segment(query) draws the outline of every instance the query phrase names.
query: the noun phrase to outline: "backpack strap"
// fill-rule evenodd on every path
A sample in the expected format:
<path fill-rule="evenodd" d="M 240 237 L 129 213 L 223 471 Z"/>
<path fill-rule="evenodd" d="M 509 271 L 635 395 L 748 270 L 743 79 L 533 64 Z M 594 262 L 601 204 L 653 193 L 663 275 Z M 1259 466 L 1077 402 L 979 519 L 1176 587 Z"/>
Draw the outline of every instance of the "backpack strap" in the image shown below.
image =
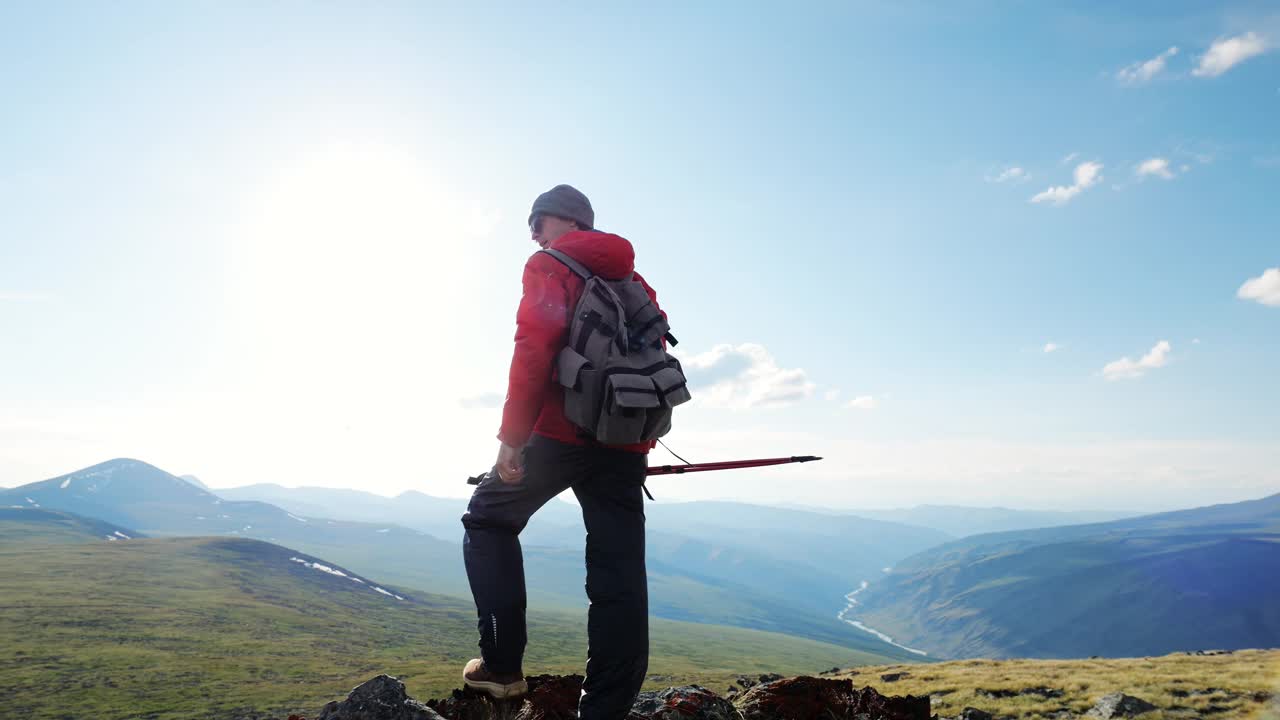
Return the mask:
<path fill-rule="evenodd" d="M 548 254 L 555 258 L 585 280 L 588 280 L 594 276 L 587 268 L 568 255 L 556 249 L 547 248 L 537 251 Z M 669 332 L 664 335 L 671 346 L 676 346 L 678 342 L 675 337 Z"/>
<path fill-rule="evenodd" d="M 555 258 L 585 280 L 589 279 L 594 275 L 587 268 L 562 251 L 548 248 L 537 251 L 551 255 Z"/>

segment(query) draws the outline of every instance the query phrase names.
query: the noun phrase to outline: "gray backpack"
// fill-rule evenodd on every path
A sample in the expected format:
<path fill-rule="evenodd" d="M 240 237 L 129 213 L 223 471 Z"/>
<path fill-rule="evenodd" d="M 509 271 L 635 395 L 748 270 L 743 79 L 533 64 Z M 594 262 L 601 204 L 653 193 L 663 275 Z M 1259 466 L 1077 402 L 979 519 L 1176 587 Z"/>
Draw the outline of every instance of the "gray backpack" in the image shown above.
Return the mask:
<path fill-rule="evenodd" d="M 570 324 L 569 341 L 557 357 L 556 373 L 565 393 L 564 414 L 585 435 L 605 444 L 635 444 L 654 440 L 670 432 L 672 408 L 691 399 L 679 360 L 667 353 L 660 340 L 665 337 L 672 346 L 677 344 L 665 319 L 651 301 L 642 283 L 632 278 L 613 280 L 601 278 L 560 250 L 540 250 L 554 257 L 584 279 L 585 285 Z"/>

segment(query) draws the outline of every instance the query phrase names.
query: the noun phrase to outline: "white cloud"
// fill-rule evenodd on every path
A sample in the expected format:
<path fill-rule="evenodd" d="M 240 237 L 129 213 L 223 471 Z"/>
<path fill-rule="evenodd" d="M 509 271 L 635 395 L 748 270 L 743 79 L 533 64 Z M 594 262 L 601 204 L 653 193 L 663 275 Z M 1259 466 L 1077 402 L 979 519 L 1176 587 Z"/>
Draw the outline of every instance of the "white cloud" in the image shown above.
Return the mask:
<path fill-rule="evenodd" d="M 1116 75 L 1118 82 L 1127 85 L 1140 85 L 1148 82 L 1165 69 L 1167 60 L 1178 53 L 1178 48 L 1174 46 L 1148 60 L 1136 62 L 1118 71 Z"/>
<path fill-rule="evenodd" d="M 1102 164 L 1094 161 L 1088 161 L 1078 164 L 1074 171 L 1074 183 L 1069 186 L 1053 186 L 1033 196 L 1030 201 L 1034 203 L 1048 202 L 1057 205 L 1063 205 L 1087 188 L 1091 187 L 1101 181 Z"/>
<path fill-rule="evenodd" d="M 1171 345 L 1168 341 L 1162 340 L 1136 362 L 1127 356 L 1107 364 L 1101 371 L 1107 380 L 1114 380 L 1141 377 L 1148 370 L 1162 367 L 1167 364 L 1167 357 L 1171 350 Z"/>
<path fill-rule="evenodd" d="M 1271 46 L 1267 39 L 1255 32 L 1248 32 L 1231 38 L 1221 38 L 1215 41 L 1204 55 L 1200 57 L 1198 67 L 1193 70 L 1193 75 L 1200 77 L 1217 77 L 1241 62 L 1270 50 Z"/>
<path fill-rule="evenodd" d="M 846 403 L 845 407 L 859 409 L 868 410 L 875 409 L 878 405 L 877 400 L 872 396 L 858 396 Z"/>
<path fill-rule="evenodd" d="M 1072 152 L 1061 159 L 1060 163 L 1064 165 L 1069 164 L 1079 157 L 1080 152 Z"/>
<path fill-rule="evenodd" d="M 987 177 L 986 181 L 995 183 L 1014 182 L 1019 183 L 1024 182 L 1030 179 L 1031 175 L 1021 167 L 1017 166 L 1009 166 L 996 175 Z"/>
<path fill-rule="evenodd" d="M 1266 269 L 1259 277 L 1248 279 L 1238 290 L 1237 295 L 1240 299 L 1253 300 L 1268 306 L 1280 306 L 1280 267 Z"/>
<path fill-rule="evenodd" d="M 827 391 L 824 395 L 824 399 L 828 401 L 833 401 L 837 399 L 840 393 L 840 389 L 832 389 Z"/>
<path fill-rule="evenodd" d="M 703 354 L 679 358 L 690 382 L 695 403 L 711 407 L 744 408 L 788 405 L 811 396 L 817 386 L 807 378 L 807 372 L 800 368 L 781 368 L 771 354 L 762 345 L 746 343 L 735 346 L 727 343 L 718 345 Z"/>
<path fill-rule="evenodd" d="M 1139 177 L 1152 176 L 1158 177 L 1165 180 L 1169 180 L 1175 178 L 1175 173 L 1170 169 L 1168 159 L 1161 157 L 1155 157 L 1144 160 L 1135 167 L 1135 172 Z"/>
<path fill-rule="evenodd" d="M 1043 350 L 1044 353 L 1051 353 L 1056 351 L 1062 348 L 1062 346 L 1053 342 L 1049 342 L 1044 345 Z"/>

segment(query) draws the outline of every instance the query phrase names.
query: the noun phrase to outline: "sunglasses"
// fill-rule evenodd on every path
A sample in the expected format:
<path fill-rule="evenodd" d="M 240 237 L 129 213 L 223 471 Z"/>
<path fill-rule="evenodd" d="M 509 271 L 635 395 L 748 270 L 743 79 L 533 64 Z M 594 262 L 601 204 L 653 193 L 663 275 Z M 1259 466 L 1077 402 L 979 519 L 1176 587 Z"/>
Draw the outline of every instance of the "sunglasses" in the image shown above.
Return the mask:
<path fill-rule="evenodd" d="M 540 213 L 534 215 L 530 223 L 530 229 L 535 233 L 540 233 L 543 228 L 543 221 L 548 217 L 559 217 L 561 216 L 549 215 Z"/>

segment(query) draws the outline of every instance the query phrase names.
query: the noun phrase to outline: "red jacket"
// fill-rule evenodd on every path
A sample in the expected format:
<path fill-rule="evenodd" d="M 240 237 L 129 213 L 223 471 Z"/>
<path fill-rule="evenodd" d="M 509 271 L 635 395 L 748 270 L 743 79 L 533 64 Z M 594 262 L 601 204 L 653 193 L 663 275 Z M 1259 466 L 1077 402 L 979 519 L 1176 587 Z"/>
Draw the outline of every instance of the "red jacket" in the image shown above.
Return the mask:
<path fill-rule="evenodd" d="M 557 354 L 568 342 L 570 318 L 586 282 L 562 263 L 546 253 L 536 252 L 527 260 L 523 274 L 523 295 L 518 308 L 514 351 L 509 374 L 509 382 L 498 439 L 514 448 L 522 447 L 534 433 L 575 445 L 598 444 L 594 439 L 580 436 L 579 429 L 564 416 L 563 389 L 553 376 Z M 567 254 L 596 274 L 608 279 L 632 277 L 641 282 L 657 307 L 656 294 L 634 269 L 634 250 L 629 241 L 617 235 L 592 231 L 572 231 L 553 241 L 551 247 Z M 607 446 L 645 454 L 656 445 L 656 440 L 643 443 Z"/>

